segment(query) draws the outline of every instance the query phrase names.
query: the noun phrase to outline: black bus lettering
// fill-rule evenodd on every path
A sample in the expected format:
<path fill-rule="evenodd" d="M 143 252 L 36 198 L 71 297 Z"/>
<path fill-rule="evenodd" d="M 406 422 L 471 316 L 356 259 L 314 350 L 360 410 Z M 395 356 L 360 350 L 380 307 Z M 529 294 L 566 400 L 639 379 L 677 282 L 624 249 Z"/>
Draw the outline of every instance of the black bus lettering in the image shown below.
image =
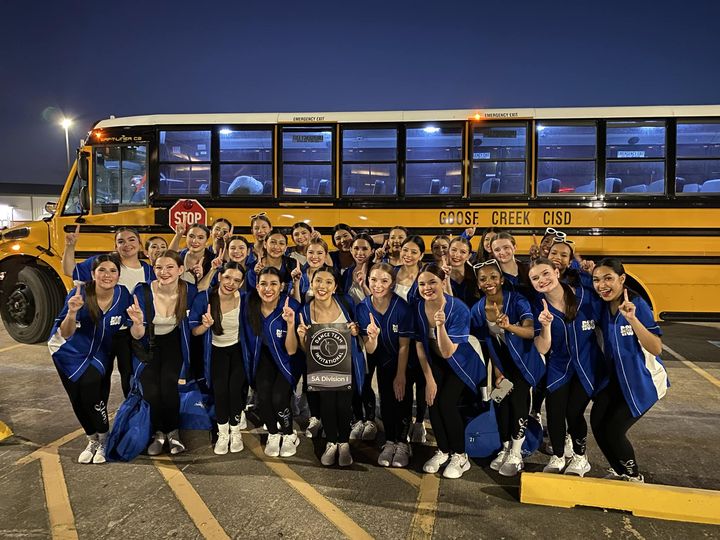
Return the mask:
<path fill-rule="evenodd" d="M 543 215 L 543 223 L 546 225 L 571 225 L 572 216 L 571 212 L 567 211 L 545 211 Z"/>
<path fill-rule="evenodd" d="M 441 225 L 456 225 L 477 226 L 479 219 L 479 211 L 441 211 L 439 214 L 439 221 Z"/>
<path fill-rule="evenodd" d="M 492 225 L 500 225 L 504 226 L 511 225 L 530 225 L 530 211 L 521 211 L 492 211 L 491 218 Z"/>

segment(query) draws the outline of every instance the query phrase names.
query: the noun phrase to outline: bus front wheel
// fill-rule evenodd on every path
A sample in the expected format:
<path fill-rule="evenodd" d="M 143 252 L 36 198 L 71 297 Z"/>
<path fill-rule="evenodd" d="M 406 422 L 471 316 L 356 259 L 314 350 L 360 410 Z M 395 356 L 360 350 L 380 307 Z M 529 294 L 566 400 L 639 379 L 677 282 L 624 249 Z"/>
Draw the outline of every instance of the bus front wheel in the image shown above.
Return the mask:
<path fill-rule="evenodd" d="M 0 310 L 3 322 L 10 336 L 20 343 L 35 343 L 47 340 L 55 318 L 62 308 L 63 297 L 49 274 L 40 268 L 33 266 L 25 266 L 17 275 L 17 279 L 10 283 L 5 283 Z"/>

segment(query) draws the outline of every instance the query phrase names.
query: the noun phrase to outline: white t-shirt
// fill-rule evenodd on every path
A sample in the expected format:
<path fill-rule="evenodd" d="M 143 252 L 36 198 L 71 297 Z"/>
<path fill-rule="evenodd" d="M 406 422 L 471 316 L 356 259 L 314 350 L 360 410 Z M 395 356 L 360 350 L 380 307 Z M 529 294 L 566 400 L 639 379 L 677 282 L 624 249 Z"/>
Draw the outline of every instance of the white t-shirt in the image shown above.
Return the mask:
<path fill-rule="evenodd" d="M 135 268 L 128 267 L 121 264 L 120 273 L 118 283 L 126 288 L 131 294 L 138 283 L 145 282 L 145 271 L 143 267 Z"/>
<path fill-rule="evenodd" d="M 234 345 L 239 342 L 239 306 L 229 311 L 222 314 L 222 322 L 223 334 L 221 335 L 212 334 L 212 345 L 216 347 L 226 347 Z M 207 330 L 212 332 L 212 329 Z"/>

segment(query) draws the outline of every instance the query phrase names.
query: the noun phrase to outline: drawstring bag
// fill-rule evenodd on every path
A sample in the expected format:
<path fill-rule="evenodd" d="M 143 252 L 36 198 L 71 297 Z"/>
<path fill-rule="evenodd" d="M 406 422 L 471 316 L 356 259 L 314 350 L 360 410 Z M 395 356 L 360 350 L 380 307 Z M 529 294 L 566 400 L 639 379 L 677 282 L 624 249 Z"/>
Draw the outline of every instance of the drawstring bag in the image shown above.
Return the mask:
<path fill-rule="evenodd" d="M 521 452 L 523 458 L 527 458 L 538 450 L 543 440 L 543 430 L 542 426 L 534 416 L 530 415 L 526 426 L 525 435 L 525 440 L 523 443 Z"/>
<path fill-rule="evenodd" d="M 465 431 L 466 452 L 469 457 L 478 458 L 485 458 L 496 454 L 502 446 L 498 431 L 495 409 L 492 401 L 481 401 L 481 412 L 467 424 Z"/>
<path fill-rule="evenodd" d="M 131 461 L 146 449 L 152 437 L 152 423 L 150 415 L 150 407 L 143 397 L 139 377 L 143 369 L 144 363 L 138 363 L 133 378 L 131 390 L 128 396 L 118 409 L 113 425 L 106 442 L 106 458 L 110 461 Z"/>
<path fill-rule="evenodd" d="M 195 380 L 189 380 L 183 384 L 179 384 L 178 388 L 180 396 L 180 429 L 191 430 L 210 430 L 213 426 L 211 401 L 208 395 L 202 393 L 198 384 Z"/>

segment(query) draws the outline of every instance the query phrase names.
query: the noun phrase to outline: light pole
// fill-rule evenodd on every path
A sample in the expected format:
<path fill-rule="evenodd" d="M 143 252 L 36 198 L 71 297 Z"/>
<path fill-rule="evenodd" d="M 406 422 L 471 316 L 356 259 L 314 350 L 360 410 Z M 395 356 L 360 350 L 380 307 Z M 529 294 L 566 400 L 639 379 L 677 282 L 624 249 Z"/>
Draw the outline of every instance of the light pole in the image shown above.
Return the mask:
<path fill-rule="evenodd" d="M 68 132 L 69 128 L 73 123 L 71 119 L 67 118 L 63 118 L 60 123 L 63 128 L 65 132 L 66 154 L 67 165 L 68 171 L 70 168 L 70 158 L 69 139 Z"/>

